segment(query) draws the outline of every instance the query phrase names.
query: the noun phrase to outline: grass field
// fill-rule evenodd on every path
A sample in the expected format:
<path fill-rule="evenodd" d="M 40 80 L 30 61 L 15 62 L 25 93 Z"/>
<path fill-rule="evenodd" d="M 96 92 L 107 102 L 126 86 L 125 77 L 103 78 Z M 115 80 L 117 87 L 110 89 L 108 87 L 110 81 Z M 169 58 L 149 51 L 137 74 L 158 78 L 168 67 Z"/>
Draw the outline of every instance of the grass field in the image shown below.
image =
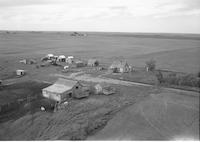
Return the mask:
<path fill-rule="evenodd" d="M 42 32 L 36 33 L 32 32 L 20 32 L 12 33 L 8 34 L 4 32 L 0 32 L 0 49 L 1 65 L 8 60 L 15 60 L 19 58 L 28 57 L 36 58 L 41 57 L 49 53 L 69 55 L 73 55 L 82 58 L 87 59 L 93 57 L 99 58 L 102 62 L 111 64 L 110 63 L 117 58 L 123 58 L 127 59 L 130 64 L 137 66 L 144 66 L 146 60 L 153 58 L 157 61 L 158 68 L 165 68 L 183 72 L 198 72 L 200 67 L 199 62 L 199 57 L 198 57 L 200 46 L 200 35 L 185 35 L 177 34 L 173 35 L 157 34 L 159 35 L 151 34 L 142 34 L 102 33 L 90 33 L 86 36 L 76 37 L 70 36 L 70 33 L 66 32 Z"/>

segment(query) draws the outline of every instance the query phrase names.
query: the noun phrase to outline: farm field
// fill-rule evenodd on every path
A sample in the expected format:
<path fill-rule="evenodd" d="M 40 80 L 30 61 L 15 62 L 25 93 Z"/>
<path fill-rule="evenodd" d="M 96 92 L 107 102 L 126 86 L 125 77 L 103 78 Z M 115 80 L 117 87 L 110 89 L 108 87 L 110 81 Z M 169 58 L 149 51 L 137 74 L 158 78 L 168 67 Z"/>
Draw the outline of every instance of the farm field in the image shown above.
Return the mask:
<path fill-rule="evenodd" d="M 179 89 L 165 88 L 157 84 L 158 80 L 153 72 L 146 72 L 144 68 L 145 62 L 151 59 L 156 60 L 156 68 L 188 73 L 195 73 L 195 76 L 200 70 L 200 60 L 199 56 L 200 50 L 200 35 L 174 34 L 144 34 L 136 33 L 132 34 L 124 33 L 104 33 L 86 32 L 86 36 L 70 36 L 70 32 L 8 32 L 0 31 L 0 78 L 5 86 L 0 87 L 0 105 L 9 104 L 9 109 L 6 110 L 9 116 L 0 111 L 0 140 L 172 140 L 187 139 L 194 140 L 199 139 L 199 93 L 194 91 L 188 91 Z M 51 102 L 42 96 L 42 89 L 54 83 L 59 78 L 63 78 L 75 80 L 91 85 L 99 83 L 107 83 L 116 89 L 115 93 L 109 96 L 92 94 L 87 98 L 70 100 L 66 108 L 53 113 L 52 111 L 41 111 L 40 104 L 45 104 L 51 108 Z M 107 68 L 103 70 L 98 70 L 94 67 L 77 67 L 70 71 L 63 72 L 63 65 L 52 65 L 41 67 L 42 62 L 40 59 L 49 53 L 68 56 L 72 54 L 76 58 L 86 61 L 90 58 L 97 58 L 100 62 L 100 66 Z M 126 59 L 128 63 L 134 67 L 143 68 L 143 70 L 134 71 L 129 73 L 109 73 L 108 67 L 115 59 Z M 23 64 L 18 62 L 22 59 L 33 59 L 38 63 L 34 64 Z M 17 77 L 14 70 L 21 69 L 26 71 L 25 76 Z"/>
<path fill-rule="evenodd" d="M 14 61 L 18 59 L 26 57 L 37 58 L 41 57 L 49 53 L 69 55 L 73 55 L 82 59 L 86 59 L 90 58 L 95 57 L 101 60 L 104 64 L 109 64 L 117 58 L 125 58 L 131 65 L 136 66 L 143 67 L 146 61 L 153 58 L 157 61 L 157 67 L 176 71 L 194 73 L 198 72 L 200 67 L 199 62 L 200 39 L 199 35 L 171 35 L 148 35 L 144 34 L 144 35 L 119 34 L 99 33 L 87 33 L 87 36 L 76 37 L 70 36 L 70 33 L 66 32 L 43 32 L 39 33 L 29 32 L 17 32 L 8 34 L 1 31 L 0 36 L 0 51 L 1 69 L 6 65 L 9 60 Z"/>
<path fill-rule="evenodd" d="M 153 93 L 144 100 L 137 103 L 125 109 L 120 112 L 111 120 L 109 122 L 100 132 L 95 135 L 88 137 L 88 140 L 199 140 L 199 101 L 194 97 L 188 96 L 184 96 L 184 94 L 163 91 L 155 94 Z"/>

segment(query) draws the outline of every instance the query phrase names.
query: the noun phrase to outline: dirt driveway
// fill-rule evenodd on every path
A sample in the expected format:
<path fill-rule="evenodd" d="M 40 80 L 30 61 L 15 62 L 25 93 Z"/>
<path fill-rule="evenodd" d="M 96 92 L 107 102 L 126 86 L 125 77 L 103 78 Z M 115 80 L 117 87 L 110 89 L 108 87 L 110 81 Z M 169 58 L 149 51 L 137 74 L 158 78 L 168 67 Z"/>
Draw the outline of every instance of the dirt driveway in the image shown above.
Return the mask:
<path fill-rule="evenodd" d="M 153 87 L 154 85 L 147 84 L 135 82 L 119 80 L 118 79 L 114 79 L 103 77 L 99 76 L 101 77 L 93 77 L 89 74 L 85 74 L 84 72 L 79 72 L 77 73 L 73 73 L 69 76 L 67 76 L 60 74 L 50 74 L 50 76 L 54 76 L 59 77 L 71 79 L 83 81 L 96 83 L 100 83 L 104 82 L 110 84 L 120 85 L 127 86 L 140 86 L 149 87 Z M 199 93 L 197 92 L 183 90 L 179 89 L 163 87 L 163 89 L 182 93 L 186 93 L 188 95 L 195 96 L 199 96 Z"/>

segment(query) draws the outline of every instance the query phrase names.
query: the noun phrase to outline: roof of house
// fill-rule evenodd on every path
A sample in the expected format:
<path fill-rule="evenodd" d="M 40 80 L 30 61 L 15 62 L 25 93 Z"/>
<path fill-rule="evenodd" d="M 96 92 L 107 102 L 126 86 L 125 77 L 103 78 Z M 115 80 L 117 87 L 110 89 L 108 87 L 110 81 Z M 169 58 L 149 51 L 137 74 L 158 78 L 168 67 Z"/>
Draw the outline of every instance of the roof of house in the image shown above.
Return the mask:
<path fill-rule="evenodd" d="M 25 70 L 19 69 L 17 70 L 15 71 L 17 72 L 25 72 Z"/>
<path fill-rule="evenodd" d="M 57 58 L 67 58 L 63 55 L 61 55 Z"/>
<path fill-rule="evenodd" d="M 52 54 L 47 54 L 47 56 L 51 57 L 55 55 Z"/>
<path fill-rule="evenodd" d="M 71 56 L 68 56 L 69 60 L 71 57 L 71 59 L 75 57 Z"/>
<path fill-rule="evenodd" d="M 114 61 L 110 67 L 111 68 L 121 68 L 129 64 L 125 61 Z"/>
<path fill-rule="evenodd" d="M 46 88 L 43 89 L 46 90 L 50 92 L 61 93 L 63 93 L 73 88 L 78 82 L 79 81 L 70 80 L 62 78 L 59 78 L 54 84 Z"/>

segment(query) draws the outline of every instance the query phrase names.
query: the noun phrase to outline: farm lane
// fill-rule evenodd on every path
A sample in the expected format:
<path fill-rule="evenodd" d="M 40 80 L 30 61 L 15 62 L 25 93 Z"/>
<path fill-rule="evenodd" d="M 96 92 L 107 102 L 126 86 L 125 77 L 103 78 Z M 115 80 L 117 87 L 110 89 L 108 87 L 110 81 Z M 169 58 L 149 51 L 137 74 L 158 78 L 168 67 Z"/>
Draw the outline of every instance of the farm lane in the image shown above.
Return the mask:
<path fill-rule="evenodd" d="M 102 77 L 93 77 L 88 74 L 79 75 L 83 73 L 84 72 L 80 72 L 80 73 L 73 74 L 73 72 L 70 76 L 66 76 L 61 74 L 50 74 L 50 76 L 54 76 L 61 77 L 65 78 L 78 80 L 83 81 L 92 82 L 96 83 L 105 82 L 111 84 L 121 85 L 126 86 L 141 86 L 148 87 L 152 87 L 155 85 L 140 83 L 136 82 L 126 81 L 115 79 L 108 78 Z M 199 93 L 197 92 L 184 90 L 172 88 L 164 87 L 161 88 L 171 91 L 175 91 L 181 93 L 186 93 L 191 96 L 199 96 Z"/>

